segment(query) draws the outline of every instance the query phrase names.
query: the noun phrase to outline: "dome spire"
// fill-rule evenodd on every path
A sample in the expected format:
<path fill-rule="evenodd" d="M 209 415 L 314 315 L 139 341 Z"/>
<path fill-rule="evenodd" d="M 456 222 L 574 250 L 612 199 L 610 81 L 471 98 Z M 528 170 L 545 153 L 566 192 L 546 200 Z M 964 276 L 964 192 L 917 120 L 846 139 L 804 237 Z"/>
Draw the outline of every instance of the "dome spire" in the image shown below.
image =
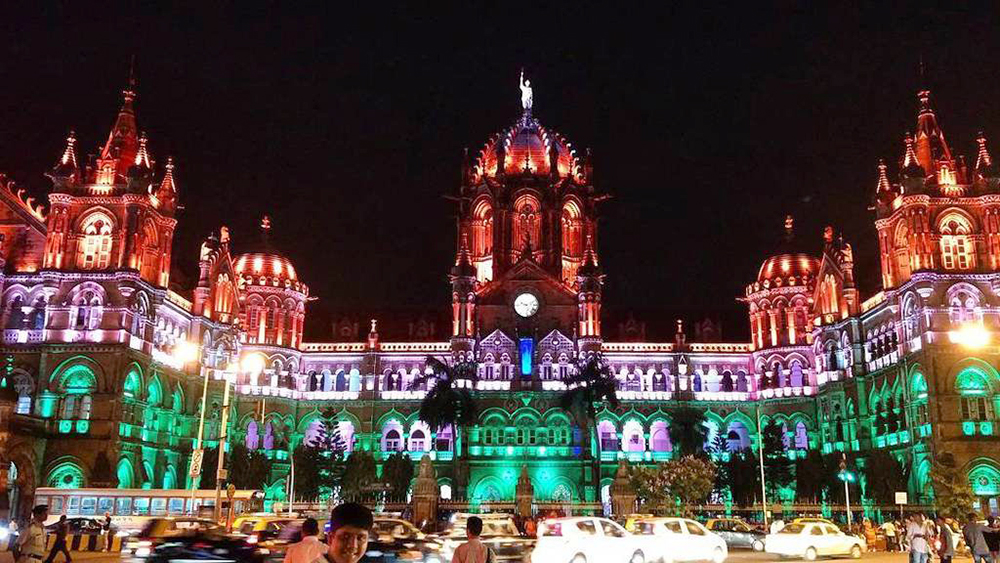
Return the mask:
<path fill-rule="evenodd" d="M 150 160 L 147 149 L 147 143 L 148 139 L 146 133 L 142 132 L 139 137 L 139 147 L 134 161 L 135 166 L 145 168 L 151 168 Z"/>
<path fill-rule="evenodd" d="M 66 145 L 62 155 L 54 167 L 51 177 L 55 177 L 64 178 L 70 181 L 76 180 L 79 172 L 75 150 L 76 139 L 75 132 L 71 130 L 66 139 Z"/>
<path fill-rule="evenodd" d="M 877 193 L 881 194 L 891 192 L 891 185 L 887 176 L 887 166 L 884 159 L 880 159 L 878 166 L 878 174 Z"/>

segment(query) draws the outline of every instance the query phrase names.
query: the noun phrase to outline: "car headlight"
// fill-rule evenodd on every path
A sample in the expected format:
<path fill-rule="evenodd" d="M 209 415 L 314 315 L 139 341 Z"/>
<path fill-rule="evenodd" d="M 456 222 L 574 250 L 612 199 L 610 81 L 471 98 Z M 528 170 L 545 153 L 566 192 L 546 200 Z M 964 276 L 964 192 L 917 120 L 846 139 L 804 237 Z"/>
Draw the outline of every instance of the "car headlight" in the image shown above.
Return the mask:
<path fill-rule="evenodd" d="M 0 540 L 4 540 L 8 538 L 10 536 L 10 532 L 8 528 L 6 527 L 0 527 Z"/>

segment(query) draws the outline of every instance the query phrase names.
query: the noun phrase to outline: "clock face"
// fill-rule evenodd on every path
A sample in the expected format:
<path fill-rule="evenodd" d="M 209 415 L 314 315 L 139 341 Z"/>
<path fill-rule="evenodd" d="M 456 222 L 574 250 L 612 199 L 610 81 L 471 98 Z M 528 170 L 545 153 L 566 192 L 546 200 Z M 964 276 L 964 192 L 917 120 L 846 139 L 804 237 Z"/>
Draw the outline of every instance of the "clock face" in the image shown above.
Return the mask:
<path fill-rule="evenodd" d="M 535 295 L 526 292 L 517 296 L 514 302 L 514 308 L 516 313 L 522 317 L 526 318 L 535 314 L 540 306 L 537 298 Z"/>

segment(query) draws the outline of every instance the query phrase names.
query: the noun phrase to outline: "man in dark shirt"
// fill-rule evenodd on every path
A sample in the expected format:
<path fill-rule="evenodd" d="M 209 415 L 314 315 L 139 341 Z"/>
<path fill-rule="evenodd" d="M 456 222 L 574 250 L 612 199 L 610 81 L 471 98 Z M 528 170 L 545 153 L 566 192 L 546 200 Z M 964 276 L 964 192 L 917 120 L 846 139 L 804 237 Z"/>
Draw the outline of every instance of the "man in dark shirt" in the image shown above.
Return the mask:
<path fill-rule="evenodd" d="M 45 563 L 52 563 L 59 552 L 63 552 L 66 563 L 70 563 L 72 560 L 66 543 L 66 539 L 68 534 L 68 523 L 65 515 L 61 515 L 56 527 L 56 538 L 53 546 Z"/>

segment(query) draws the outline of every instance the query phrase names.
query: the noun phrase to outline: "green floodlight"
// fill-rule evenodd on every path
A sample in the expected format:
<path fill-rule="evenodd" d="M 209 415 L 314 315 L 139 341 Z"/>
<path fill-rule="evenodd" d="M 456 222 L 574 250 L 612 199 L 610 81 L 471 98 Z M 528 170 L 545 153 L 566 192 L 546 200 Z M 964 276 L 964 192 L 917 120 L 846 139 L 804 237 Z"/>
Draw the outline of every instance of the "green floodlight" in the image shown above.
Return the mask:
<path fill-rule="evenodd" d="M 840 480 L 851 483 L 855 482 L 856 478 L 855 473 L 845 470 L 840 472 L 838 476 Z"/>

